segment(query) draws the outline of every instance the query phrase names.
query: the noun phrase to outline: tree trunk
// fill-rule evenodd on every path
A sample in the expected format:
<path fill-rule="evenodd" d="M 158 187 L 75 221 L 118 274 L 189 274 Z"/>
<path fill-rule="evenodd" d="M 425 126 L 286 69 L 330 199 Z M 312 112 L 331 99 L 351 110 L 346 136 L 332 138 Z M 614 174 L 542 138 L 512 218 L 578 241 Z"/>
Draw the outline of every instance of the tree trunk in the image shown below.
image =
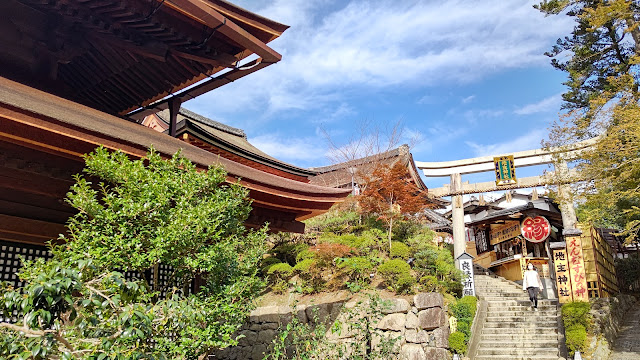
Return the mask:
<path fill-rule="evenodd" d="M 389 254 L 391 254 L 391 247 L 392 231 L 393 221 L 393 217 L 390 218 L 389 227 L 388 235 L 389 249 Z"/>

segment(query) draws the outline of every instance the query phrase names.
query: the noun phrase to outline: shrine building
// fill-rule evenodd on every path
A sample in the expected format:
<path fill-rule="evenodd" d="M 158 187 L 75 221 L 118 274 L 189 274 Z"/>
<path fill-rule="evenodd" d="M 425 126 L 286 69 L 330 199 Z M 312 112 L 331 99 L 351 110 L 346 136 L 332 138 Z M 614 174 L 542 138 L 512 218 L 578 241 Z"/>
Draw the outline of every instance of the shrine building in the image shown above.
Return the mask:
<path fill-rule="evenodd" d="M 76 175 L 84 167 L 83 156 L 101 145 L 112 150 L 120 150 L 134 158 L 143 158 L 151 145 L 166 158 L 181 149 L 183 155 L 204 170 L 214 163 L 225 167 L 229 183 L 238 181 L 249 190 L 254 207 L 246 225 L 260 226 L 269 221 L 271 231 L 303 232 L 303 220 L 322 213 L 347 196 L 350 191 L 311 184 L 309 179 L 314 173 L 279 161 L 250 146 L 241 130 L 204 120 L 181 108 L 181 103 L 278 62 L 282 57 L 267 44 L 281 35 L 288 27 L 221 0 L 46 0 L 3 0 L 0 5 L 6 20 L 0 23 L 0 280 L 18 282 L 14 275 L 20 265 L 18 254 L 28 259 L 49 256 L 44 244 L 65 231 L 65 223 L 75 210 L 63 201 Z M 166 116 L 166 134 L 141 124 L 147 116 Z"/>

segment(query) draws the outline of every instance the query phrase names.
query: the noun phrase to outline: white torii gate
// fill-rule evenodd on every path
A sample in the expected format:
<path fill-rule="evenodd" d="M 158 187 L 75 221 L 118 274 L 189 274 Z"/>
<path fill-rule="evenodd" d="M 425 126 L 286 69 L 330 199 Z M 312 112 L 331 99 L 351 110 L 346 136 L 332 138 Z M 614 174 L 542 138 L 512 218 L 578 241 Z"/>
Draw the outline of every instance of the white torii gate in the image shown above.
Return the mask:
<path fill-rule="evenodd" d="M 495 171 L 494 156 L 482 157 L 440 162 L 426 162 L 416 161 L 417 168 L 421 169 L 426 177 L 450 177 L 450 183 L 440 188 L 429 189 L 430 193 L 437 197 L 452 196 L 452 222 L 454 246 L 454 259 L 456 259 L 466 251 L 464 220 L 464 212 L 462 195 L 467 194 L 480 193 L 520 188 L 528 188 L 553 184 L 559 185 L 559 191 L 561 198 L 566 199 L 570 190 L 566 184 L 570 173 L 565 162 L 559 163 L 556 171 L 565 176 L 535 176 L 516 179 L 517 183 L 502 186 L 498 186 L 495 181 L 471 184 L 462 184 L 461 175 L 466 174 Z M 593 138 L 565 147 L 522 151 L 505 155 L 513 155 L 515 168 L 554 163 L 554 154 L 564 153 L 563 158 L 573 158 L 580 152 L 594 144 L 599 139 Z M 564 229 L 576 229 L 576 215 L 572 204 L 567 202 L 560 203 Z"/>

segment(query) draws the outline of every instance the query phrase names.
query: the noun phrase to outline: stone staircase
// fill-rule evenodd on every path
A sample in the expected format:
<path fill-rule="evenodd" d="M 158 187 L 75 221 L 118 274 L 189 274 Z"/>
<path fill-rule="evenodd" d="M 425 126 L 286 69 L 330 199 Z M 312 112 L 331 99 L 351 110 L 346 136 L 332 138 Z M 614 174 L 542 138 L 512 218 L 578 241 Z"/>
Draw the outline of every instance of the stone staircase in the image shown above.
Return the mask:
<path fill-rule="evenodd" d="M 472 341 L 477 344 L 472 348 L 471 359 L 480 360 L 498 360 L 502 359 L 517 360 L 555 360 L 562 359 L 559 355 L 559 332 L 557 300 L 539 300 L 537 313 L 533 310 L 527 294 L 520 286 L 503 278 L 486 273 L 474 276 L 478 299 L 486 301 L 486 307 L 482 307 L 484 322 L 473 327 L 480 330 L 473 335 L 480 337 Z"/>

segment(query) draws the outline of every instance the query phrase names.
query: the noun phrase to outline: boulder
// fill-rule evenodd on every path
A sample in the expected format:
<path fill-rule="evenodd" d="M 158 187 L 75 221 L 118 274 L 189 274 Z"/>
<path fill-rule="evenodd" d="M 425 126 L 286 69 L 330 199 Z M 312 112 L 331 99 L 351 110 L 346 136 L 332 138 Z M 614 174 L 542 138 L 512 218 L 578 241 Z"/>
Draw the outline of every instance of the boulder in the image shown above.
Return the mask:
<path fill-rule="evenodd" d="M 402 313 L 407 313 L 410 307 L 408 301 L 404 299 L 392 299 L 390 300 L 386 300 L 390 305 L 389 307 L 382 310 L 383 314 Z"/>
<path fill-rule="evenodd" d="M 417 329 L 419 324 L 418 321 L 418 316 L 412 312 L 409 312 L 406 316 L 405 327 L 408 329 Z"/>
<path fill-rule="evenodd" d="M 430 293 L 421 293 L 414 296 L 414 305 L 418 310 L 422 310 L 430 308 L 437 307 L 444 308 L 444 303 L 443 296 L 439 293 L 432 292 Z"/>
<path fill-rule="evenodd" d="M 445 325 L 446 320 L 446 316 L 441 308 L 436 307 L 423 310 L 418 313 L 418 325 L 420 329 L 428 330 L 432 330 Z"/>
<path fill-rule="evenodd" d="M 429 335 L 427 331 L 423 330 L 412 329 L 408 329 L 405 333 L 405 338 L 408 343 L 425 344 L 429 343 Z"/>
<path fill-rule="evenodd" d="M 449 353 L 446 349 L 442 348 L 427 347 L 423 350 L 425 350 L 425 354 L 427 359 L 432 360 L 449 360 L 451 357 Z"/>
<path fill-rule="evenodd" d="M 439 348 L 448 348 L 449 329 L 448 328 L 449 327 L 442 327 L 438 328 L 433 331 L 435 346 Z"/>
<path fill-rule="evenodd" d="M 415 344 L 406 344 L 402 346 L 400 354 L 400 358 L 406 360 L 426 360 L 428 359 L 421 345 Z"/>
<path fill-rule="evenodd" d="M 390 314 L 385 316 L 376 324 L 376 328 L 384 330 L 400 331 L 405 329 L 405 318 L 406 316 L 402 313 L 396 313 L 394 314 Z"/>

